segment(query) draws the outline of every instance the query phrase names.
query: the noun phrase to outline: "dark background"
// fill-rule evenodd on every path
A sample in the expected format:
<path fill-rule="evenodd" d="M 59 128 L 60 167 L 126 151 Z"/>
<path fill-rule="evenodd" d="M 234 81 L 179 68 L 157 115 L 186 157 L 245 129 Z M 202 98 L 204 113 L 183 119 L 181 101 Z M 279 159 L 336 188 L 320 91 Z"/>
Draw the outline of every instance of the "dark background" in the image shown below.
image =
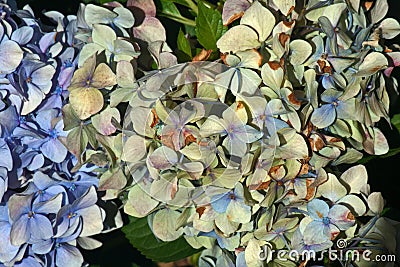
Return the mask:
<path fill-rule="evenodd" d="M 400 155 L 387 158 L 376 158 L 369 161 L 366 165 L 369 176 L 369 182 L 371 186 L 371 191 L 380 191 L 387 202 L 387 206 L 391 209 L 387 210 L 386 216 L 395 220 L 400 221 L 400 187 L 399 183 L 400 177 L 398 166 L 400 163 Z M 121 267 L 130 266 L 135 263 L 142 267 L 155 266 L 152 262 L 143 257 L 138 251 L 132 248 L 122 232 L 118 230 L 110 233 L 97 236 L 98 240 L 103 241 L 103 246 L 95 251 L 84 251 L 84 257 L 90 264 L 90 266 L 116 266 L 116 264 Z M 17 0 L 18 7 L 21 8 L 26 4 L 30 4 L 34 11 L 36 16 L 40 17 L 43 11 L 57 10 L 65 14 L 76 14 L 80 1 L 74 0 L 55 0 L 51 1 L 45 0 Z M 395 148 L 400 147 L 400 136 L 397 129 L 392 129 L 386 121 L 380 120 L 379 126 L 383 131 L 389 142 L 390 148 Z M 176 37 L 178 33 L 180 25 L 168 19 L 160 18 L 166 29 L 168 38 L 168 43 L 173 49 L 176 48 Z M 388 0 L 390 8 L 387 17 L 393 17 L 400 21 L 399 0 Z M 400 113 L 400 102 L 397 94 L 390 92 L 392 100 L 390 112 L 391 115 Z M 400 68 L 395 68 L 393 75 L 400 81 Z M 395 43 L 400 44 L 400 38 L 399 36 L 387 44 Z"/>

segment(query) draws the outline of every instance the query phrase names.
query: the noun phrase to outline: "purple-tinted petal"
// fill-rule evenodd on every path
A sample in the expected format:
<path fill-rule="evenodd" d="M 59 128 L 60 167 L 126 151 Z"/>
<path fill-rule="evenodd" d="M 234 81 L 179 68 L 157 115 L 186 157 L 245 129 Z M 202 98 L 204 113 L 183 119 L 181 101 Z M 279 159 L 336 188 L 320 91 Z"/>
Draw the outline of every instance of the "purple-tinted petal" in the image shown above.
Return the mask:
<path fill-rule="evenodd" d="M 42 267 L 43 265 L 38 260 L 31 256 L 30 256 L 26 258 L 24 258 L 20 263 L 13 265 L 16 267 Z"/>
<path fill-rule="evenodd" d="M 41 239 L 45 240 L 51 238 L 53 235 L 53 228 L 50 221 L 49 220 L 46 216 L 40 214 L 36 214 L 28 220 L 28 225 L 30 225 L 31 234 L 34 239 Z"/>
<path fill-rule="evenodd" d="M 55 185 L 57 182 L 49 177 L 49 176 L 40 171 L 38 171 L 33 174 L 33 181 L 37 188 L 41 190 L 44 190 L 52 185 Z"/>
<path fill-rule="evenodd" d="M 148 160 L 153 167 L 161 170 L 170 168 L 172 166 L 178 162 L 178 157 L 175 151 L 168 147 L 164 146 L 158 148 L 149 156 Z"/>
<path fill-rule="evenodd" d="M 33 195 L 20 195 L 16 194 L 16 195 L 11 196 L 8 202 L 9 214 L 11 220 L 14 221 L 18 219 L 22 216 L 20 215 L 26 214 L 30 211 Z"/>
<path fill-rule="evenodd" d="M 13 162 L 10 149 L 9 148 L 7 144 L 4 140 L 5 139 L 0 139 L 0 166 L 5 168 L 11 171 L 13 167 Z"/>
<path fill-rule="evenodd" d="M 47 33 L 40 39 L 39 44 L 40 48 L 43 53 L 45 53 L 48 48 L 53 44 L 55 43 L 56 36 L 57 32 L 51 32 Z"/>
<path fill-rule="evenodd" d="M 49 138 L 47 142 L 44 142 L 40 149 L 44 156 L 48 158 L 52 161 L 56 163 L 61 163 L 66 157 L 68 153 L 68 151 L 66 147 L 57 139 L 53 138 Z"/>
<path fill-rule="evenodd" d="M 77 248 L 70 245 L 66 243 L 64 243 L 56 249 L 56 255 L 55 253 L 56 261 L 56 266 L 71 267 L 81 266 L 83 262 L 83 258 L 80 252 Z"/>
<path fill-rule="evenodd" d="M 6 131 L 6 134 L 11 134 L 13 131 L 18 125 L 18 116 L 17 111 L 15 106 L 11 106 L 6 109 L 0 112 L 0 125 L 4 127 Z"/>
<path fill-rule="evenodd" d="M 65 90 L 67 89 L 67 88 L 70 84 L 73 74 L 75 70 L 75 67 L 69 67 L 64 69 L 60 72 L 60 73 L 58 77 L 58 82 L 61 87 Z"/>
<path fill-rule="evenodd" d="M 62 195 L 60 194 L 45 202 L 34 203 L 33 206 L 32 210 L 36 213 L 48 214 L 53 213 L 57 213 L 61 207 L 62 199 Z"/>
<path fill-rule="evenodd" d="M 16 221 L 12 224 L 11 232 L 10 236 L 11 244 L 16 245 L 14 246 L 19 246 L 25 243 L 30 239 L 31 233 L 31 232 L 28 215 L 23 215 Z"/>
<path fill-rule="evenodd" d="M 15 257 L 18 252 L 19 248 L 19 246 L 15 246 L 11 244 L 10 240 L 10 236 L 11 226 L 8 222 L 0 222 L 0 236 L 2 240 L 0 243 L 0 262 L 6 262 L 10 261 Z"/>
<path fill-rule="evenodd" d="M 232 0 L 226 2 L 223 7 L 222 16 L 224 26 L 225 25 L 227 25 L 231 23 L 235 20 L 239 18 L 240 18 L 244 11 L 245 11 L 250 7 L 251 3 L 247 0 Z"/>
<path fill-rule="evenodd" d="M 12 33 L 11 39 L 21 45 L 25 45 L 26 44 L 32 39 L 34 32 L 33 28 L 28 26 L 24 26 L 16 30 Z"/>
<path fill-rule="evenodd" d="M 38 114 L 35 119 L 35 121 L 39 124 L 40 128 L 46 131 L 50 130 L 52 128 L 51 125 L 51 121 L 58 116 L 59 112 L 58 110 L 54 109 L 48 109 L 50 110 L 46 110 L 38 112 Z"/>
<path fill-rule="evenodd" d="M 314 110 L 311 117 L 311 122 L 317 127 L 322 129 L 323 128 L 330 126 L 335 121 L 336 117 L 336 112 L 335 108 L 333 104 L 326 104 Z"/>
<path fill-rule="evenodd" d="M 143 14 L 147 17 L 155 17 L 156 13 L 156 7 L 153 1 L 143 0 L 128 0 L 127 5 L 127 7 L 129 7 L 133 9 L 133 13 L 135 14 L 135 18 L 139 15 L 145 13 Z"/>
<path fill-rule="evenodd" d="M 74 202 L 72 205 L 75 210 L 83 209 L 94 205 L 97 202 L 98 198 L 96 191 L 96 190 L 92 185 L 83 196 L 75 201 Z"/>
<path fill-rule="evenodd" d="M 46 254 L 50 252 L 52 248 L 53 244 L 53 240 L 52 239 L 48 239 L 46 240 L 41 240 L 32 244 L 32 251 L 37 254 Z"/>

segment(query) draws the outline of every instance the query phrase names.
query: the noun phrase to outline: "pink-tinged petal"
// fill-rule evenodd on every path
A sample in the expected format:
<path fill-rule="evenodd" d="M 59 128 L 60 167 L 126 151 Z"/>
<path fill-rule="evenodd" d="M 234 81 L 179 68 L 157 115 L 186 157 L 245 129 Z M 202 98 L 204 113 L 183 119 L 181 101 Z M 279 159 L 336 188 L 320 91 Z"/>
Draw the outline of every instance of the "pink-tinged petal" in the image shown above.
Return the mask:
<path fill-rule="evenodd" d="M 159 20 L 157 18 L 153 17 L 147 17 L 143 20 L 142 24 L 137 27 L 134 27 L 132 30 L 134 37 L 145 41 L 149 43 L 151 43 L 157 41 L 166 41 L 166 32 L 163 26 Z"/>
<path fill-rule="evenodd" d="M 169 52 L 161 52 L 159 56 L 159 66 L 157 66 L 161 69 L 168 68 L 173 66 L 177 64 L 177 60 L 176 56 Z"/>
<path fill-rule="evenodd" d="M 62 87 L 65 91 L 70 84 L 72 79 L 75 69 L 75 67 L 70 67 L 63 69 L 60 73 L 58 77 L 58 82 L 61 87 Z"/>
<path fill-rule="evenodd" d="M 128 0 L 127 5 L 127 7 L 132 9 L 136 19 L 137 13 L 141 13 L 145 16 L 155 17 L 156 15 L 156 7 L 153 1 L 151 0 Z"/>
<path fill-rule="evenodd" d="M 385 71 L 384 69 L 384 74 L 388 77 L 390 77 L 392 72 L 394 68 L 395 67 L 388 67 Z"/>
<path fill-rule="evenodd" d="M 246 0 L 230 0 L 226 1 L 223 7 L 222 15 L 223 23 L 224 25 L 228 25 L 237 19 L 243 16 L 244 12 L 245 11 L 251 6 L 250 2 Z"/>
<path fill-rule="evenodd" d="M 328 228 L 327 228 L 330 235 L 330 239 L 333 240 L 339 235 L 340 231 L 340 229 L 338 227 L 331 223 Z"/>
<path fill-rule="evenodd" d="M 8 202 L 9 215 L 11 220 L 14 221 L 19 219 L 19 217 L 23 215 L 28 213 L 31 207 L 31 206 L 33 195 L 20 195 L 16 194 L 11 196 Z"/>
<path fill-rule="evenodd" d="M 103 135 L 107 135 L 106 136 L 110 135 L 116 131 L 116 129 L 112 122 L 113 117 L 116 121 L 120 121 L 120 114 L 117 108 L 107 108 L 99 114 L 94 116 L 92 119 L 92 123 L 96 130 Z"/>
<path fill-rule="evenodd" d="M 333 224 L 337 226 L 340 230 L 346 230 L 352 226 L 353 226 L 355 222 L 355 218 L 354 216 L 348 208 L 342 205 L 338 204 L 339 205 L 335 205 L 330 209 L 329 213 L 329 217 L 332 223 Z"/>
<path fill-rule="evenodd" d="M 392 59 L 393 63 L 393 64 L 395 67 L 400 65 L 400 52 L 390 52 L 385 54 L 387 55 Z"/>
<path fill-rule="evenodd" d="M 170 148 L 165 146 L 162 146 L 154 151 L 149 157 L 149 162 L 152 166 L 153 167 L 160 170 L 167 169 L 169 168 L 178 162 L 178 158 L 176 152 Z"/>

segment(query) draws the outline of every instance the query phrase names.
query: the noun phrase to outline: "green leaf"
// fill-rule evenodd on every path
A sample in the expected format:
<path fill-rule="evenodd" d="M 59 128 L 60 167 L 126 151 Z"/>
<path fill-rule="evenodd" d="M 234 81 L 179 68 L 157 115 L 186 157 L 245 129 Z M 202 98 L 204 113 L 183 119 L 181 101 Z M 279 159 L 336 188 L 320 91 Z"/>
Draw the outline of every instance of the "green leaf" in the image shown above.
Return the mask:
<path fill-rule="evenodd" d="M 187 55 L 191 57 L 192 57 L 192 53 L 189 41 L 188 40 L 185 36 L 182 30 L 181 28 L 178 35 L 177 44 L 178 49 L 185 53 Z"/>
<path fill-rule="evenodd" d="M 160 13 L 164 15 L 169 15 L 175 17 L 180 17 L 181 15 L 178 9 L 172 1 L 166 0 L 160 0 L 155 2 Z"/>
<path fill-rule="evenodd" d="M 71 106 L 71 104 L 66 104 L 62 109 L 63 118 L 64 122 L 64 130 L 67 131 L 71 130 L 76 127 L 80 126 L 81 122 L 81 121 Z"/>
<path fill-rule="evenodd" d="M 388 158 L 396 155 L 400 153 L 400 147 L 396 148 L 394 148 L 389 150 L 386 154 L 378 156 L 374 156 L 374 155 L 367 156 L 361 159 L 356 163 L 361 164 L 365 164 L 371 160 L 378 158 Z"/>
<path fill-rule="evenodd" d="M 198 5 L 199 11 L 198 15 L 196 19 L 196 32 L 198 39 L 199 43 L 207 50 L 211 49 L 215 51 L 218 49 L 216 44 L 218 40 L 226 30 L 226 28 L 223 24 L 222 20 L 222 16 L 219 11 L 213 9 L 206 6 L 203 2 L 199 1 Z"/>
<path fill-rule="evenodd" d="M 89 124 L 83 127 L 83 131 L 86 135 L 88 139 L 89 144 L 95 149 L 98 147 L 98 142 L 96 138 L 97 131 L 96 130 L 92 124 Z"/>
<path fill-rule="evenodd" d="M 396 116 L 395 114 L 391 120 L 391 123 L 396 127 L 399 132 L 400 132 L 400 114 L 396 114 Z"/>
<path fill-rule="evenodd" d="M 68 150 L 77 158 L 79 163 L 78 166 L 81 162 L 81 156 L 84 150 L 85 150 L 88 143 L 88 137 L 83 128 L 82 126 L 75 128 L 69 132 L 66 142 Z"/>
<path fill-rule="evenodd" d="M 156 238 L 149 227 L 147 217 L 141 218 L 130 217 L 130 223 L 122 228 L 122 230 L 125 234 L 130 243 L 136 248 L 145 256 L 150 259 L 154 261 L 165 262 L 171 262 L 179 260 L 188 257 L 200 251 L 191 247 L 186 241 L 183 237 L 171 242 L 164 242 L 157 239 Z"/>
<path fill-rule="evenodd" d="M 197 6 L 193 0 L 165 0 L 167 1 L 174 2 L 174 3 L 182 5 L 187 7 L 191 9 L 193 12 L 198 13 L 198 9 Z"/>
<path fill-rule="evenodd" d="M 174 3 L 170 0 L 157 0 L 159 1 L 155 1 L 155 2 L 157 9 L 157 14 L 161 16 L 163 16 L 176 21 L 183 24 L 188 25 L 195 26 L 195 21 L 182 16 L 180 12 Z"/>

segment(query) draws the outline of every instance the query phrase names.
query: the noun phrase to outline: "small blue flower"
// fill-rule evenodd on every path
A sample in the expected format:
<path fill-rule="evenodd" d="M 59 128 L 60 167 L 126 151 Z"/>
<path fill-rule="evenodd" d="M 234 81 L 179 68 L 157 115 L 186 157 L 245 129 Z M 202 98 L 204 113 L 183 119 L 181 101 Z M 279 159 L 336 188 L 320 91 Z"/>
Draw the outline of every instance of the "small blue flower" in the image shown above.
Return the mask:
<path fill-rule="evenodd" d="M 84 195 L 77 199 L 71 204 L 66 205 L 61 208 L 57 215 L 57 231 L 56 236 L 60 236 L 65 234 L 71 226 L 75 224 L 77 220 L 83 220 L 83 227 L 82 231 L 81 236 L 88 236 L 100 233 L 103 229 L 103 217 L 101 209 L 96 205 L 97 199 L 98 201 L 96 190 L 92 185 Z"/>
<path fill-rule="evenodd" d="M 314 199 L 307 204 L 307 210 L 309 215 L 312 220 L 306 227 L 304 231 L 304 238 L 306 241 L 312 239 L 318 242 L 323 242 L 326 240 L 330 240 L 334 238 L 339 234 L 340 230 L 346 230 L 351 227 L 354 223 L 354 217 L 351 213 L 348 208 L 342 205 L 338 204 L 330 208 L 326 202 L 318 199 Z"/>
<path fill-rule="evenodd" d="M 38 239 L 50 239 L 53 235 L 53 228 L 51 222 L 47 216 L 52 213 L 57 213 L 61 206 L 62 195 L 58 195 L 46 202 L 34 202 L 33 194 L 27 195 L 16 194 L 11 196 L 8 202 L 10 220 L 12 221 L 11 236 L 11 243 L 16 246 L 26 244 L 31 238 Z"/>

